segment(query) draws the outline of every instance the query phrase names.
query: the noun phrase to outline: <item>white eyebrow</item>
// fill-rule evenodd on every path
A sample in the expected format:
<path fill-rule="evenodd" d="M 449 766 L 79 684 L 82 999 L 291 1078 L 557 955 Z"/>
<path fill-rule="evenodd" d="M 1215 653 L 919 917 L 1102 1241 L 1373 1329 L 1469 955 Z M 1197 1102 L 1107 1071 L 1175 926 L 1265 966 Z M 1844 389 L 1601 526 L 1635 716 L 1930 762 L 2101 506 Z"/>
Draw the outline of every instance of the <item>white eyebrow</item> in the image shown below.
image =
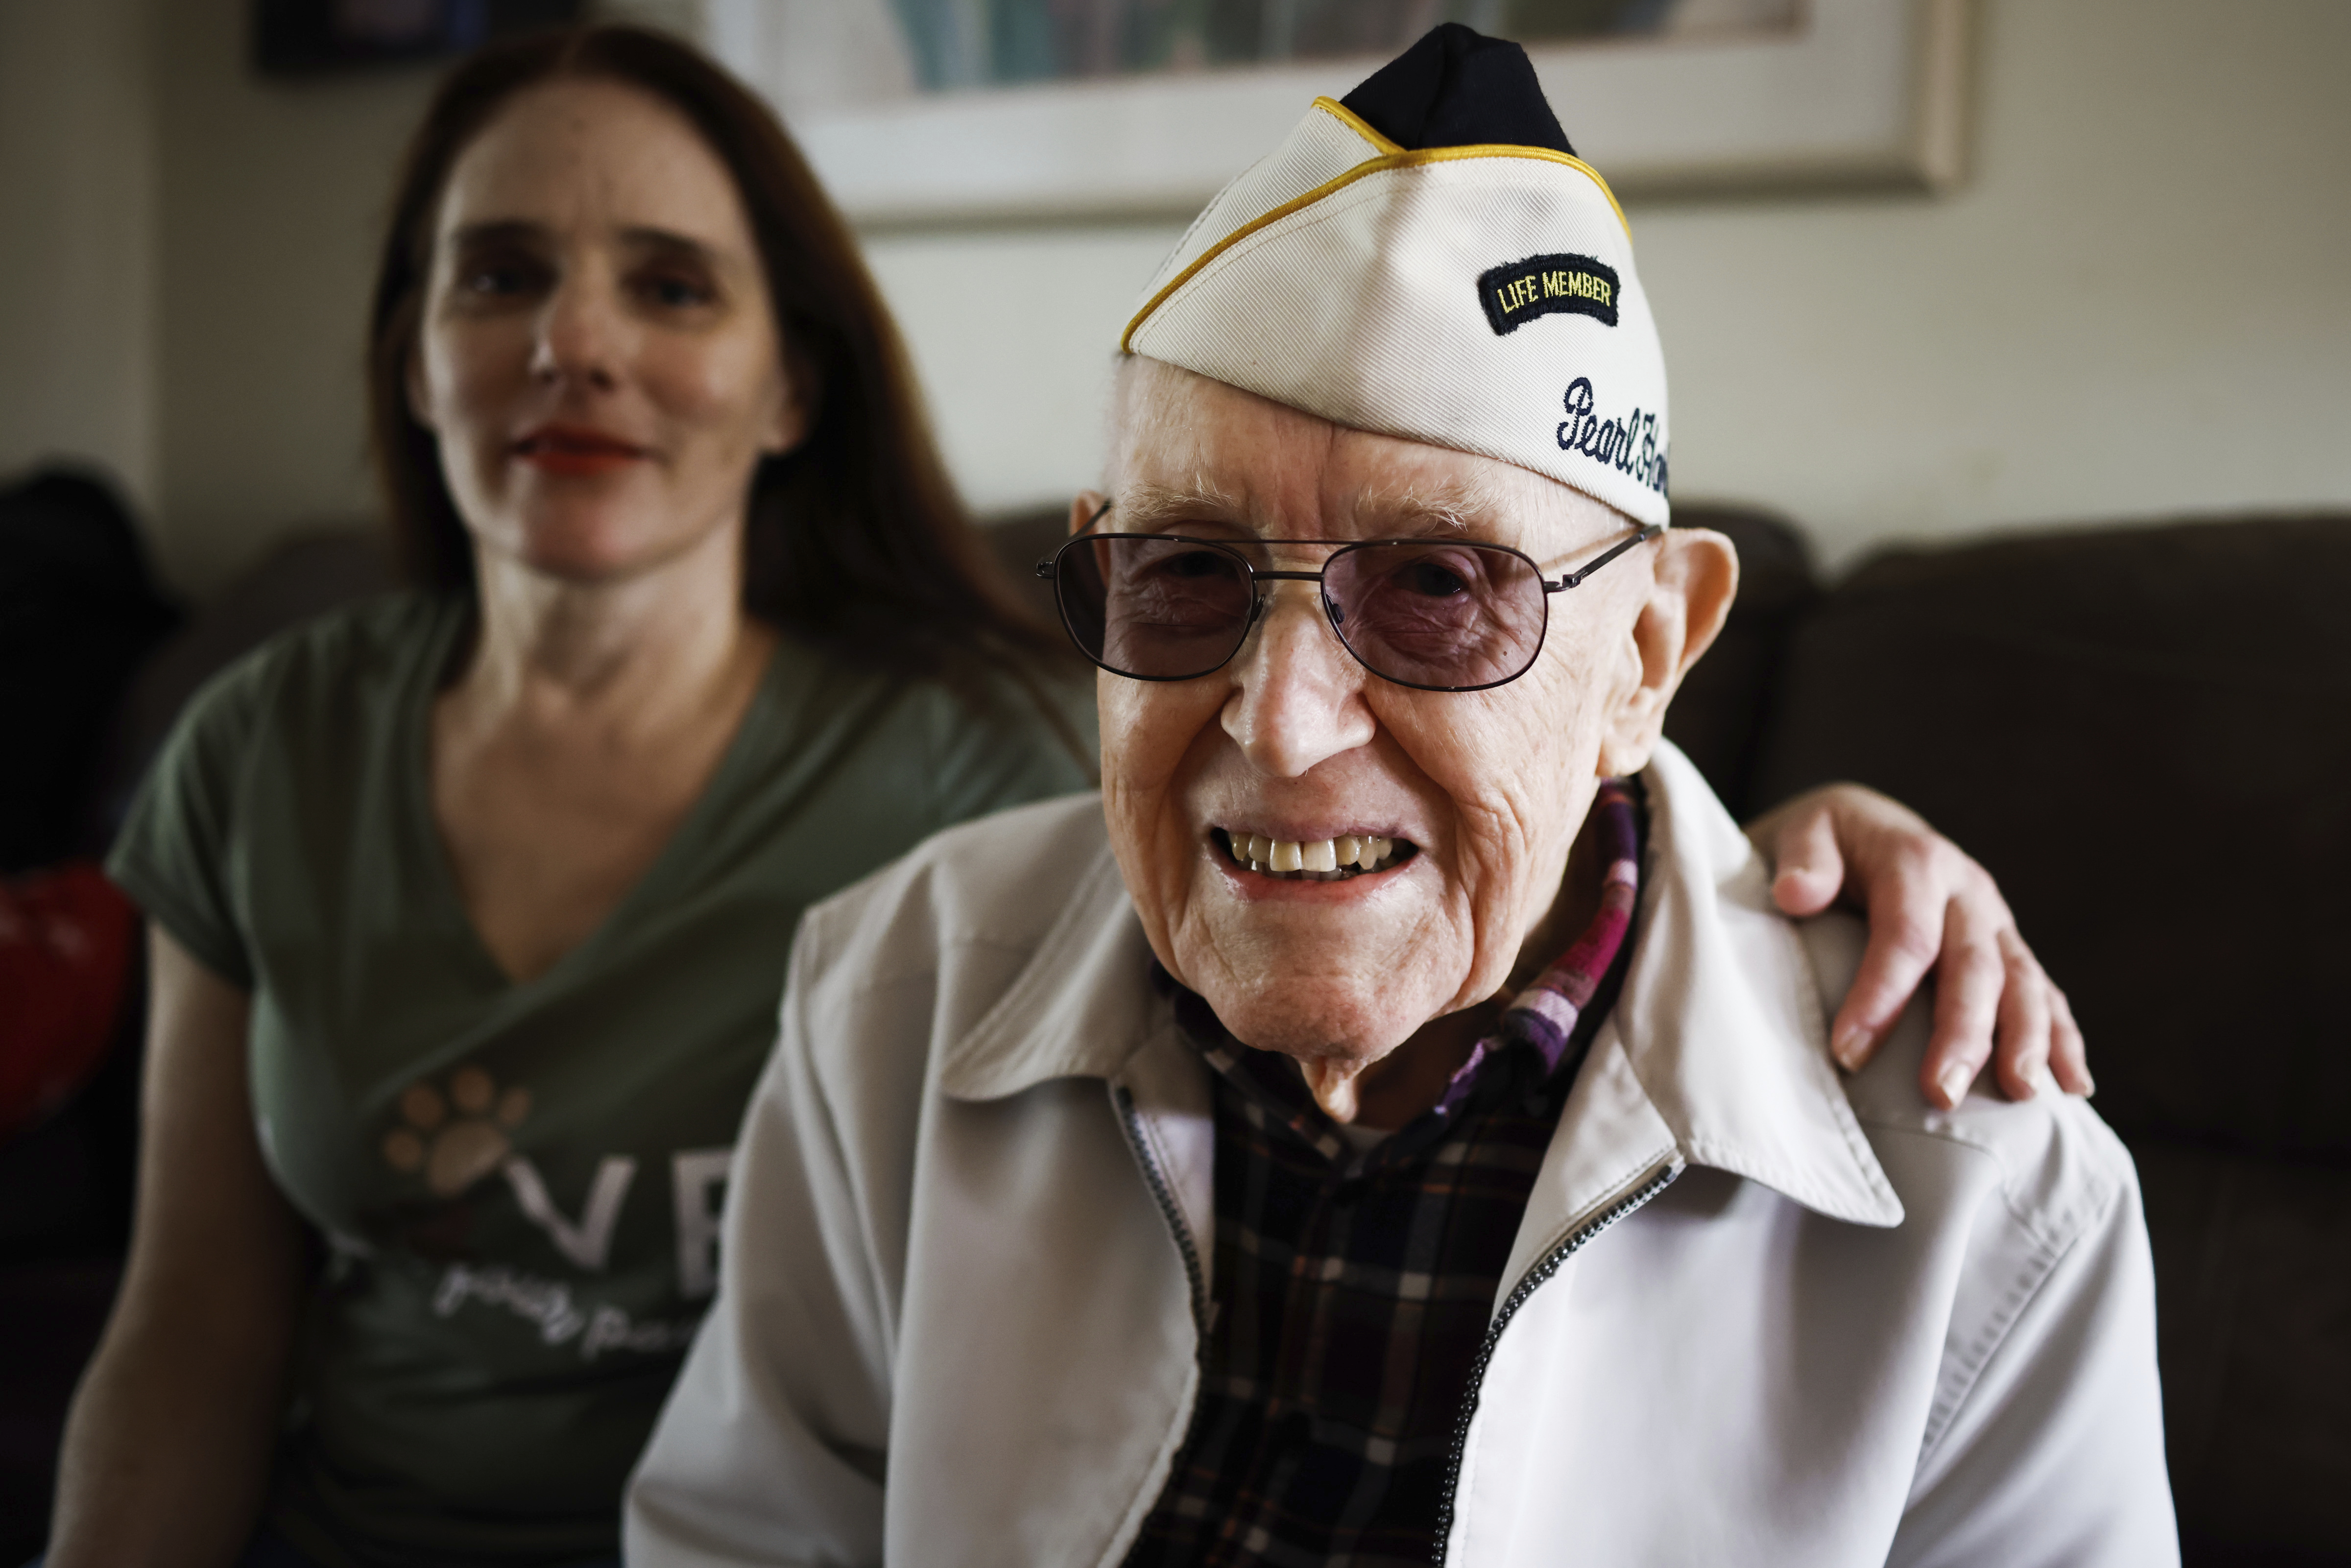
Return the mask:
<path fill-rule="evenodd" d="M 1357 500 L 1358 517 L 1383 518 L 1390 528 L 1441 531 L 1456 535 L 1468 535 L 1509 509 L 1491 486 L 1474 484 L 1447 483 L 1428 486 L 1408 485 L 1388 492 L 1372 492 Z"/>
<path fill-rule="evenodd" d="M 1203 514 L 1218 515 L 1239 522 L 1249 510 L 1239 499 L 1197 476 L 1190 487 L 1176 487 L 1141 481 L 1115 497 L 1115 507 L 1106 520 L 1114 532 L 1154 532 L 1172 520 L 1200 518 Z"/>

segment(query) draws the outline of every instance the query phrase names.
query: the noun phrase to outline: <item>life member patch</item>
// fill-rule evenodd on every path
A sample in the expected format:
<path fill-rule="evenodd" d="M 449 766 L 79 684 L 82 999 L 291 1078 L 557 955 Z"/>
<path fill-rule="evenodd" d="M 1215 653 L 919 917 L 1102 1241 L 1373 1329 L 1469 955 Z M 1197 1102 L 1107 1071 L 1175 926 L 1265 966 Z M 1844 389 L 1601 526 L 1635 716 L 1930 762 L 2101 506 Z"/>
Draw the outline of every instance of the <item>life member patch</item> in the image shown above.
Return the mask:
<path fill-rule="evenodd" d="M 1478 280 L 1479 299 L 1495 334 L 1505 335 L 1538 317 L 1564 312 L 1586 315 L 1611 328 L 1618 324 L 1619 277 L 1614 269 L 1593 257 L 1571 254 L 1541 255 L 1488 270 Z"/>

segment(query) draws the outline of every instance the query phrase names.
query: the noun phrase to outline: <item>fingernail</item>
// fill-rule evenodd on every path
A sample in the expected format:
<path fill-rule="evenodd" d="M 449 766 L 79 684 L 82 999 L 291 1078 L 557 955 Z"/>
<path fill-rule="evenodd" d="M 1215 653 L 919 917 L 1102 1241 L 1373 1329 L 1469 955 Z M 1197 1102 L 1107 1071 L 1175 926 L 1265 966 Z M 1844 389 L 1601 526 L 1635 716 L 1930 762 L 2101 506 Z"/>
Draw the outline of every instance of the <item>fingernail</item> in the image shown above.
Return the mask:
<path fill-rule="evenodd" d="M 1972 1082 L 1974 1072 L 1964 1064 L 1955 1063 L 1945 1069 L 1938 1081 L 1949 1108 L 1956 1107 L 1965 1096 Z"/>
<path fill-rule="evenodd" d="M 1866 1043 L 1867 1031 L 1863 1027 L 1849 1025 L 1836 1032 L 1832 1043 L 1832 1051 L 1840 1065 L 1848 1071 L 1856 1071 L 1861 1064 Z"/>
<path fill-rule="evenodd" d="M 2085 1067 L 2081 1072 L 2082 1087 L 2081 1092 L 2084 1097 L 2094 1095 L 2096 1092 L 2095 1080 Z"/>

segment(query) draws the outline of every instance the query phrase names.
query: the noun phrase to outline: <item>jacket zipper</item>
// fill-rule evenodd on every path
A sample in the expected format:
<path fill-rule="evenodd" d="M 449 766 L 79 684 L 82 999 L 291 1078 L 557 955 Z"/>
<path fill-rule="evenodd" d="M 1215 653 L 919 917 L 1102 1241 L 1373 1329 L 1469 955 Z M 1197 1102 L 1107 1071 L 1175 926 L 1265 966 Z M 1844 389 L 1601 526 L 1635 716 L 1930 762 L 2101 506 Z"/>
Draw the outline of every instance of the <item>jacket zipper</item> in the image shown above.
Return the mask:
<path fill-rule="evenodd" d="M 1124 1086 L 1113 1086 L 1112 1091 L 1118 1106 L 1126 1137 L 1149 1188 L 1177 1246 L 1186 1272 L 1192 1312 L 1205 1350 L 1207 1330 L 1205 1275 L 1196 1244 L 1171 1190 L 1144 1138 L 1132 1094 Z"/>
<path fill-rule="evenodd" d="M 1449 1445 L 1446 1474 L 1436 1526 L 1432 1568 L 1444 1568 L 1468 1431 L 1477 1410 L 1484 1379 L 1499 1338 L 1522 1304 L 1562 1267 L 1568 1258 L 1610 1226 L 1645 1206 L 1674 1180 L 1679 1170 L 1670 1162 L 1652 1172 L 1636 1188 L 1584 1224 L 1541 1258 L 1526 1273 L 1504 1301 L 1486 1335 L 1470 1372 L 1468 1389 Z"/>

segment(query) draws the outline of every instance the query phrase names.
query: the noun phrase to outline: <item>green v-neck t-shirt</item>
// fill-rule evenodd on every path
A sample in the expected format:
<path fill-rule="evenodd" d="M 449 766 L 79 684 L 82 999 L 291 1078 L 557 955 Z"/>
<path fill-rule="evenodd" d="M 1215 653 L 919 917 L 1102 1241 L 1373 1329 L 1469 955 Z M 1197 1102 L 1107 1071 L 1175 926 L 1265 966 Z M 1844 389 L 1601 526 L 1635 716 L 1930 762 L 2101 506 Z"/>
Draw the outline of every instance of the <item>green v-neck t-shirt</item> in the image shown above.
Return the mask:
<path fill-rule="evenodd" d="M 278 1530 L 323 1562 L 362 1565 L 550 1563 L 616 1553 L 621 1491 L 715 1284 L 719 1212 L 739 1116 L 772 1041 L 788 948 L 801 910 L 956 821 L 1091 784 L 1039 700 L 1008 684 L 977 705 L 938 685 L 851 670 L 786 639 L 705 790 L 641 882 L 588 939 L 538 978 L 510 982 L 471 928 L 430 808 L 427 755 L 431 706 L 471 622 L 463 598 L 403 594 L 333 614 L 282 637 L 215 679 L 189 707 L 141 790 L 109 863 L 116 881 L 202 964 L 251 994 L 247 1060 L 258 1140 L 276 1181 L 328 1244 L 328 1267 L 308 1314 L 270 1510 Z M 1092 745 L 1092 706 L 1071 691 L 1061 715 Z"/>

